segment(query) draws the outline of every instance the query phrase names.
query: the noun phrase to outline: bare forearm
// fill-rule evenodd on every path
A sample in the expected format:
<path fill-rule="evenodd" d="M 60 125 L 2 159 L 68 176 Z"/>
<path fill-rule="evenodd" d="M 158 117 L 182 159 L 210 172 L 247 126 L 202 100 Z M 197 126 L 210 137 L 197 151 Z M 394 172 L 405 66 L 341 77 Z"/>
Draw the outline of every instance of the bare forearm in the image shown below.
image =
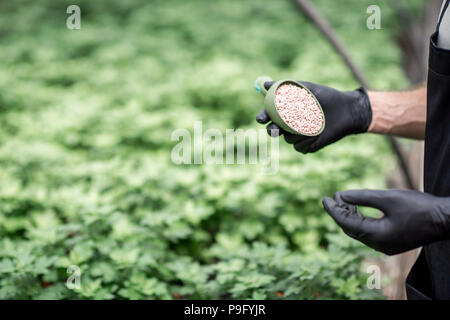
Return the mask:
<path fill-rule="evenodd" d="M 386 134 L 416 139 L 424 139 L 425 135 L 426 111 L 426 85 L 410 91 L 400 92 L 376 92 L 372 91 L 368 92 L 369 97 L 372 109 L 372 121 L 369 127 L 368 131 L 374 133 Z"/>

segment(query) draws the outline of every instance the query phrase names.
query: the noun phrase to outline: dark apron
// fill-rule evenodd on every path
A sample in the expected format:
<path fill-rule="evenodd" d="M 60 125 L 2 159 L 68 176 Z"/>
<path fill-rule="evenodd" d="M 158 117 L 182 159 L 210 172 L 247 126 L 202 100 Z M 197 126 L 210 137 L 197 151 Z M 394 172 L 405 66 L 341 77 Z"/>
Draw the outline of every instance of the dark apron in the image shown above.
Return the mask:
<path fill-rule="evenodd" d="M 428 75 L 427 114 L 425 145 L 424 180 L 424 191 L 439 196 L 450 196 L 450 51 L 437 47 L 438 31 L 431 36 L 430 42 L 429 65 Z M 443 241 L 424 246 L 406 281 L 406 290 L 408 299 L 441 299 L 450 300 L 450 241 Z M 448 1 L 438 24 L 438 30 L 441 20 L 448 5 Z"/>

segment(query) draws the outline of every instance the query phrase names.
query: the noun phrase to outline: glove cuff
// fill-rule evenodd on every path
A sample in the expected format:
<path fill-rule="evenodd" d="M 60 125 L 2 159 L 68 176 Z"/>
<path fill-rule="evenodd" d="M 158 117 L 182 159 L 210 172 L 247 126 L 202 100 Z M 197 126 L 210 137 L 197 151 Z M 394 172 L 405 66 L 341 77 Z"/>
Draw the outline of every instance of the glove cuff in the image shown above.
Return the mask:
<path fill-rule="evenodd" d="M 354 133 L 363 133 L 367 132 L 370 125 L 372 121 L 372 109 L 368 95 L 367 90 L 363 87 L 361 87 L 355 91 L 359 94 L 358 95 L 357 101 L 353 104 L 353 108 L 352 112 L 354 127 Z"/>

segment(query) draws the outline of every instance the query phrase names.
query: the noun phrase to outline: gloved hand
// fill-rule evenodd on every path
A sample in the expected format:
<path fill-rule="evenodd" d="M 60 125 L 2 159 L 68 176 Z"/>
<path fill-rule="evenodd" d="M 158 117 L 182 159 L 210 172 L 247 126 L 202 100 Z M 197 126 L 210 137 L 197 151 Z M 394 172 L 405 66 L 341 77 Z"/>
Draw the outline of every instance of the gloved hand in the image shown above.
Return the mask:
<path fill-rule="evenodd" d="M 326 123 L 324 131 L 318 136 L 314 137 L 306 137 L 286 132 L 274 123 L 270 123 L 267 127 L 268 133 L 273 136 L 277 135 L 270 132 L 274 129 L 278 129 L 280 134 L 284 134 L 286 142 L 293 145 L 296 150 L 302 153 L 314 152 L 350 134 L 354 134 L 366 132 L 372 120 L 372 112 L 370 102 L 366 91 L 363 87 L 354 91 L 342 92 L 329 87 L 324 86 L 308 82 L 300 82 L 312 92 L 316 97 L 321 105 L 325 115 Z M 263 108 L 257 115 L 256 120 L 262 124 L 266 124 L 271 120 Z M 265 88 L 269 89 L 274 82 L 270 81 L 264 83 Z"/>
<path fill-rule="evenodd" d="M 335 193 L 334 200 L 327 197 L 323 199 L 323 205 L 326 210 L 347 235 L 360 241 L 378 251 L 391 255 L 401 253 L 437 241 L 450 239 L 450 197 L 437 197 L 430 194 L 409 190 L 351 190 Z M 366 206 L 376 208 L 383 212 L 384 216 L 380 219 L 365 217 L 357 211 L 356 205 Z"/>

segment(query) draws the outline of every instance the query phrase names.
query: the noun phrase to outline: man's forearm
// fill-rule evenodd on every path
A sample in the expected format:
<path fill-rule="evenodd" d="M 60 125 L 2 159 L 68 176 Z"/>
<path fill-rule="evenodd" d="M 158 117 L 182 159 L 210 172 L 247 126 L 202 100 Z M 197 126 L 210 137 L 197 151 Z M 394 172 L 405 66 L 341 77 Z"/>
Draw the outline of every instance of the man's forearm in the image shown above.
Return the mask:
<path fill-rule="evenodd" d="M 368 92 L 369 97 L 372 109 L 372 121 L 369 127 L 368 131 L 374 133 L 386 134 L 416 139 L 424 139 L 425 135 L 426 111 L 426 99 L 427 91 L 425 85 L 412 91 L 400 92 L 376 92 L 372 91 Z"/>

